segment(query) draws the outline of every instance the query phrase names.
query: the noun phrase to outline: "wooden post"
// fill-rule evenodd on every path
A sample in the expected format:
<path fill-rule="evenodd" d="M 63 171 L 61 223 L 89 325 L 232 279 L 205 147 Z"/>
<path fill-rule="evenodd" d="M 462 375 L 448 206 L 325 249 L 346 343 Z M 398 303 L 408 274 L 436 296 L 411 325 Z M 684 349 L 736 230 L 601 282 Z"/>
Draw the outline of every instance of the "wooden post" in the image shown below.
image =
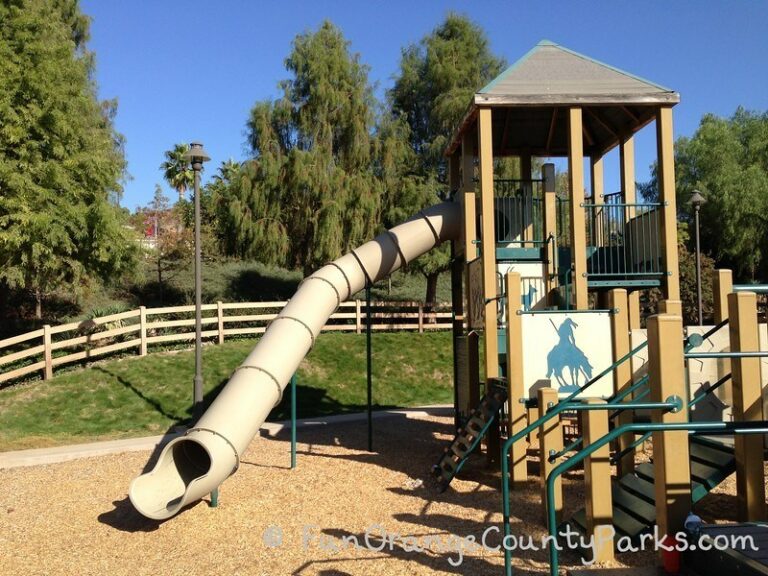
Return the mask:
<path fill-rule="evenodd" d="M 678 250 L 677 238 L 676 198 L 675 187 L 673 127 L 672 122 L 672 108 L 667 106 L 658 108 L 656 116 L 657 142 L 657 168 L 659 191 L 659 201 L 662 205 L 661 210 L 661 251 L 663 256 L 664 268 L 666 272 L 664 291 L 665 299 L 680 301 Z"/>
<path fill-rule="evenodd" d="M 424 309 L 423 305 L 420 301 L 418 304 L 418 331 L 421 335 L 424 331 Z"/>
<path fill-rule="evenodd" d="M 140 306 L 139 311 L 140 333 L 140 337 L 139 352 L 140 356 L 147 356 L 147 333 L 146 310 L 146 306 Z"/>
<path fill-rule="evenodd" d="M 629 328 L 631 330 L 637 330 L 641 329 L 640 293 L 639 291 L 633 291 L 628 294 L 628 306 Z"/>
<path fill-rule="evenodd" d="M 556 466 L 557 462 L 549 463 L 549 452 L 560 452 L 564 447 L 561 421 L 559 415 L 540 426 L 539 436 L 540 450 L 540 471 L 542 482 L 542 498 L 545 520 L 547 516 L 546 480 L 550 473 Z M 558 392 L 552 388 L 540 388 L 538 392 L 539 411 L 542 416 L 552 407 L 556 406 L 558 402 Z M 555 504 L 556 518 L 558 525 L 562 520 L 562 480 L 559 476 L 555 482 Z"/>
<path fill-rule="evenodd" d="M 634 137 L 630 137 L 620 143 L 620 182 L 624 204 L 633 204 L 637 202 L 636 195 L 635 166 L 634 141 Z M 640 305 L 640 291 L 635 291 L 628 294 L 629 330 L 638 330 L 641 328 Z M 625 214 L 625 220 L 628 220 L 631 215 L 628 210 Z"/>
<path fill-rule="evenodd" d="M 613 360 L 616 361 L 631 352 L 631 340 L 629 328 L 628 299 L 626 289 L 613 289 L 608 292 L 608 307 L 615 311 L 611 316 L 612 350 Z M 627 360 L 614 369 L 614 393 L 618 393 L 623 391 L 633 384 L 633 378 L 631 360 Z M 622 457 L 618 464 L 618 477 L 634 471 L 634 452 L 630 452 Z M 634 439 L 632 435 L 624 435 L 618 439 L 617 445 L 620 452 L 627 449 Z M 630 424 L 633 418 L 633 412 L 628 410 L 619 414 L 617 425 Z M 630 394 L 623 402 L 631 402 L 634 395 Z"/>
<path fill-rule="evenodd" d="M 499 376 L 498 335 L 497 320 L 497 301 L 496 250 L 494 212 L 493 152 L 492 137 L 492 112 L 490 108 L 480 108 L 478 115 L 478 128 L 481 213 L 481 230 L 482 252 L 484 308 L 484 338 L 486 393 L 490 392 L 490 380 Z M 500 446 L 500 439 L 497 432 L 493 428 L 486 434 L 488 450 L 488 464 L 492 466 L 498 465 Z"/>
<path fill-rule="evenodd" d="M 472 262 L 478 255 L 478 246 L 474 243 L 477 238 L 477 198 L 475 193 L 474 170 L 474 149 L 473 142 L 468 134 L 465 134 L 462 140 L 461 159 L 461 187 L 463 194 L 464 227 L 463 236 L 465 262 Z"/>
<path fill-rule="evenodd" d="M 673 535 L 683 530 L 685 520 L 692 506 L 688 431 L 653 432 L 656 513 L 660 536 Z M 670 315 L 654 315 L 648 319 L 648 355 L 651 402 L 663 402 L 673 395 L 685 400 L 686 389 L 682 340 L 683 340 L 682 317 Z M 653 411 L 653 422 L 687 422 L 687 410 L 683 409 L 676 413 Z"/>
<path fill-rule="evenodd" d="M 733 286 L 732 271 L 728 269 L 718 269 L 714 271 L 713 278 L 714 317 L 715 324 L 718 324 L 729 317 L 728 295 L 733 292 Z"/>
<path fill-rule="evenodd" d="M 763 521 L 766 515 L 764 485 L 763 450 L 764 440 L 762 435 L 736 435 L 735 444 L 737 495 L 737 517 L 740 522 Z M 735 422 L 748 421 L 758 421 L 763 419 L 760 358 L 732 358 L 731 365 L 733 396 L 733 418 Z M 760 350 L 757 316 L 756 294 L 752 292 L 739 292 L 728 294 L 729 328 L 731 348 L 732 352 L 756 352 Z"/>
<path fill-rule="evenodd" d="M 634 157 L 634 138 L 630 137 L 620 143 L 620 178 L 623 201 L 626 204 L 636 204 L 635 162 Z M 630 214 L 626 214 L 624 218 L 629 219 Z"/>
<path fill-rule="evenodd" d="M 361 304 L 360 299 L 355 299 L 355 330 L 357 334 L 361 334 L 362 328 Z"/>
<path fill-rule="evenodd" d="M 45 361 L 44 372 L 44 380 L 50 380 L 53 376 L 51 331 L 51 326 L 46 324 L 43 329 L 44 363 Z"/>
<path fill-rule="evenodd" d="M 555 166 L 551 163 L 545 163 L 542 168 L 543 192 L 544 197 L 543 208 L 544 227 L 543 231 L 545 240 L 551 237 L 557 239 L 557 204 L 555 182 Z M 556 242 L 551 242 L 547 244 L 547 258 L 545 278 L 545 283 L 546 301 L 547 305 L 553 305 L 555 301 L 553 292 L 557 278 L 556 262 L 557 258 L 556 249 Z"/>
<path fill-rule="evenodd" d="M 677 316 L 682 316 L 682 302 L 679 300 L 664 299 L 664 300 L 659 301 L 658 307 L 658 314 L 667 314 Z"/>
<path fill-rule="evenodd" d="M 540 450 L 539 435 L 539 430 L 536 428 L 529 432 L 528 439 L 529 447 L 533 448 L 534 446 Z M 538 407 L 531 407 L 527 409 L 527 424 L 533 423 L 541 417 L 541 413 Z"/>
<path fill-rule="evenodd" d="M 526 427 L 526 415 L 525 406 L 521 402 L 525 396 L 523 377 L 522 318 L 518 313 L 521 307 L 521 281 L 519 273 L 509 271 L 506 276 L 507 293 L 506 304 L 507 335 L 506 342 L 508 398 L 509 432 L 510 437 Z M 513 445 L 509 455 L 510 459 L 509 466 L 511 487 L 515 488 L 523 485 L 527 480 L 527 444 L 524 439 Z"/>
<path fill-rule="evenodd" d="M 524 205 L 529 207 L 530 212 L 523 215 L 523 222 L 525 227 L 522 233 L 522 240 L 534 240 L 534 225 L 532 216 L 533 214 L 532 203 L 528 200 L 532 199 L 533 186 L 530 181 L 532 178 L 532 158 L 530 153 L 523 153 L 520 157 L 520 178 L 525 181 L 522 186 L 525 199 Z"/>
<path fill-rule="evenodd" d="M 586 506 L 587 538 L 592 537 L 595 545 L 593 561 L 600 562 L 614 560 L 614 546 L 611 531 L 613 529 L 611 476 L 610 461 L 610 449 L 608 443 L 585 459 L 584 473 L 586 492 Z M 586 411 L 582 413 L 584 447 L 591 445 L 601 438 L 608 434 L 608 411 L 603 409 L 598 411 Z M 605 404 L 604 400 L 593 398 L 584 400 L 588 404 Z"/>
<path fill-rule="evenodd" d="M 467 335 L 467 347 L 468 345 L 467 363 L 469 372 L 468 379 L 470 408 L 472 409 L 479 406 L 480 398 L 479 390 L 480 386 L 479 375 L 480 370 L 479 349 L 479 336 L 477 332 L 473 331 Z"/>
<path fill-rule="evenodd" d="M 604 202 L 603 198 L 604 190 L 604 169 L 603 156 L 594 156 L 590 158 L 591 201 L 592 204 L 596 205 L 592 213 L 592 220 L 591 224 L 592 236 L 591 241 L 593 246 L 603 246 L 604 222 L 605 215 L 603 210 L 597 208 L 597 205 L 602 205 Z"/>
<path fill-rule="evenodd" d="M 584 169 L 582 119 L 582 108 L 569 108 L 569 135 L 568 158 L 569 182 L 571 197 L 571 237 L 572 279 L 574 296 L 573 300 L 575 309 L 584 310 L 588 308 L 588 299 L 586 269 L 586 236 L 584 206 Z"/>
<path fill-rule="evenodd" d="M 224 324 L 224 313 L 223 304 L 221 301 L 217 301 L 217 344 L 223 344 L 225 339 Z"/>

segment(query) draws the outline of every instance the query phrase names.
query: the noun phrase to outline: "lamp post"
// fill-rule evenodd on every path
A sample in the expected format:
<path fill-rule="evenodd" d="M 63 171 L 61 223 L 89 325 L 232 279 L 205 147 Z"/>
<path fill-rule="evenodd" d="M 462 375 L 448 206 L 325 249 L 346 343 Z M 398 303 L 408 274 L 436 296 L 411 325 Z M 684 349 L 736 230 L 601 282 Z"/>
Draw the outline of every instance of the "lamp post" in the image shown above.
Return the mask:
<path fill-rule="evenodd" d="M 696 268 L 697 295 L 698 317 L 699 325 L 703 326 L 702 292 L 701 269 L 700 231 L 700 209 L 705 200 L 703 196 L 698 190 L 694 190 L 690 200 L 690 202 L 694 209 L 695 229 Z"/>
<path fill-rule="evenodd" d="M 201 143 L 193 142 L 184 156 L 191 164 L 194 175 L 194 245 L 195 251 L 194 260 L 195 282 L 195 372 L 193 388 L 193 415 L 196 419 L 200 415 L 203 399 L 202 354 L 201 332 L 202 320 L 202 304 L 201 300 L 202 282 L 200 202 L 200 174 L 204 162 L 210 160 Z"/>

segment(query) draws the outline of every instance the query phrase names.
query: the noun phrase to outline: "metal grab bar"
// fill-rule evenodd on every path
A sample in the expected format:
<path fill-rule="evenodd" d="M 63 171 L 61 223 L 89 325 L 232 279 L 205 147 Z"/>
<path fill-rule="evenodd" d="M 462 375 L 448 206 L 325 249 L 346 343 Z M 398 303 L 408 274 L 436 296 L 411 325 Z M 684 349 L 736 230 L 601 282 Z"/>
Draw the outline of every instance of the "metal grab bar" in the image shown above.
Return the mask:
<path fill-rule="evenodd" d="M 554 508 L 555 493 L 554 488 L 555 480 L 565 472 L 585 459 L 606 444 L 618 438 L 623 434 L 641 431 L 648 433 L 660 431 L 687 431 L 691 434 L 705 433 L 708 435 L 768 433 L 768 421 L 755 421 L 753 422 L 721 422 L 693 423 L 689 422 L 671 423 L 629 424 L 616 428 L 566 461 L 555 467 L 548 476 L 546 482 L 547 515 L 549 536 L 550 568 L 550 576 L 558 576 L 559 570 L 559 559 L 556 541 L 557 534 L 556 515 Z M 512 576 L 511 551 L 505 545 L 505 576 Z M 508 514 L 504 518 L 506 536 L 509 529 Z"/>
<path fill-rule="evenodd" d="M 501 451 L 502 502 L 503 514 L 503 528 L 504 538 L 511 537 L 509 523 L 510 512 L 509 493 L 509 452 L 513 444 L 518 441 L 534 429 L 556 415 L 566 410 L 573 411 L 582 411 L 605 410 L 614 407 L 608 404 L 587 404 L 571 405 L 560 403 L 549 412 L 508 439 L 503 445 Z M 632 409 L 657 409 L 670 410 L 676 412 L 683 408 L 683 403 L 681 398 L 673 396 L 662 402 L 651 402 L 632 405 Z M 511 576 L 511 552 L 506 546 L 504 550 L 505 562 L 505 572 L 507 576 Z M 595 445 L 589 445 L 576 455 L 581 454 Z M 613 430 L 618 430 L 625 427 L 621 427 Z M 574 459 L 570 458 L 566 463 Z M 562 464 L 555 468 L 560 468 Z"/>
<path fill-rule="evenodd" d="M 757 352 L 693 352 L 684 354 L 685 359 L 718 359 L 741 358 L 759 358 L 768 357 L 768 351 L 759 351 Z"/>
<path fill-rule="evenodd" d="M 763 284 L 749 285 L 732 285 L 733 292 L 753 292 L 757 294 L 768 294 L 768 285 Z"/>

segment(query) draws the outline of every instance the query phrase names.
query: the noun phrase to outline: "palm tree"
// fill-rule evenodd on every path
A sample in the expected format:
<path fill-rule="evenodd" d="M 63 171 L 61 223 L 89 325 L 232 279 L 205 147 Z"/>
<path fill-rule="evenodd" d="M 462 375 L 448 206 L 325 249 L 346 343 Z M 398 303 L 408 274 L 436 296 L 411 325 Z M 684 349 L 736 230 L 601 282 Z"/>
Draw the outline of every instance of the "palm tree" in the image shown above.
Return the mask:
<path fill-rule="evenodd" d="M 166 159 L 159 167 L 163 172 L 164 178 L 169 185 L 179 193 L 179 200 L 182 200 L 187 189 L 193 185 L 194 180 L 194 176 L 188 162 L 184 157 L 185 153 L 189 150 L 189 144 L 175 144 L 173 149 L 165 152 L 164 155 Z"/>

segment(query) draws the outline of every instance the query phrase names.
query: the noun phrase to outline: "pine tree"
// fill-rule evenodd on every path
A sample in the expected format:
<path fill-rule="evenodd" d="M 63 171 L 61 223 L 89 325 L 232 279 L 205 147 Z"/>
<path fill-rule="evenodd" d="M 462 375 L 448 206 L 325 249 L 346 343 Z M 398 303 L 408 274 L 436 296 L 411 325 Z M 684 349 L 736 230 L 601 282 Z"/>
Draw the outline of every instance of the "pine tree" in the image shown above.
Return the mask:
<path fill-rule="evenodd" d="M 132 247 L 117 210 L 109 201 L 110 194 L 119 196 L 125 165 L 122 149 L 122 137 L 115 130 L 112 123 L 116 107 L 115 101 L 99 102 L 92 76 L 94 64 L 93 54 L 87 50 L 89 20 L 80 11 L 76 0 L 10 0 L 0 4 L 0 174 L 0 277 L 9 287 L 24 289 L 34 296 L 36 317 L 41 318 L 43 298 L 52 291 L 65 286 L 76 287 L 87 275 L 95 274 L 108 279 L 132 265 Z"/>
<path fill-rule="evenodd" d="M 379 193 L 372 164 L 374 111 L 374 101 L 368 79 L 368 68 L 361 63 L 358 55 L 350 53 L 349 44 L 333 24 L 325 21 L 318 30 L 297 36 L 285 65 L 291 77 L 279 84 L 284 96 L 275 102 L 258 102 L 252 109 L 247 128 L 253 159 L 245 163 L 237 180 L 228 191 L 226 218 L 223 224 L 229 253 L 302 268 L 308 272 L 360 244 L 376 232 L 380 208 Z"/>
<path fill-rule="evenodd" d="M 402 187 L 411 190 L 405 198 L 387 198 L 388 205 L 397 204 L 397 210 L 389 208 L 384 213 L 414 212 L 449 195 L 447 184 L 447 164 L 443 154 L 451 135 L 465 112 L 474 93 L 499 74 L 504 66 L 504 61 L 491 53 L 483 30 L 462 15 L 449 14 L 444 22 L 418 43 L 404 49 L 394 87 L 388 94 L 393 118 L 405 118 L 409 127 L 407 134 L 409 145 L 416 158 L 415 166 L 407 168 L 401 175 Z M 435 302 L 439 274 L 449 267 L 449 251 L 445 248 L 428 252 L 413 264 L 427 279 L 426 303 Z"/>

